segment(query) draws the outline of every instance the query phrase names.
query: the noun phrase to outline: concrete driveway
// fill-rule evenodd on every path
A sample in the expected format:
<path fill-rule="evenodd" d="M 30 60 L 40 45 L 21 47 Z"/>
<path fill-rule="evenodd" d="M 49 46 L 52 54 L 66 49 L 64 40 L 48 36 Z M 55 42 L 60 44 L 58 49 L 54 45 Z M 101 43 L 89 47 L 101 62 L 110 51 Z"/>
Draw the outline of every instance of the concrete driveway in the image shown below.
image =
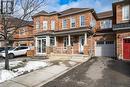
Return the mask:
<path fill-rule="evenodd" d="M 125 62 L 117 60 L 115 60 L 108 58 L 94 58 L 89 61 L 72 70 L 58 78 L 50 82 L 43 86 L 41 87 L 130 87 L 130 62 Z"/>

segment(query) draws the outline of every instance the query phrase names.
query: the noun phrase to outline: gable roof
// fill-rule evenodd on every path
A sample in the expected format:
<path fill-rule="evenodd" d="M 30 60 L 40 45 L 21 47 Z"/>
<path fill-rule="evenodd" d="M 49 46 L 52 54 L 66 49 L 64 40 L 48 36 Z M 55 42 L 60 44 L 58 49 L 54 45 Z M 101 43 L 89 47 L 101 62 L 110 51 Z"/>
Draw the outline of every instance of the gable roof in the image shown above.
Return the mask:
<path fill-rule="evenodd" d="M 33 21 L 28 21 L 24 20 L 14 17 L 10 16 L 12 17 L 10 17 L 6 20 L 8 20 L 8 25 L 6 26 L 11 27 L 16 27 L 16 26 L 20 28 L 21 27 L 29 26 L 33 26 Z M 2 20 L 0 19 L 1 24 L 2 22 Z"/>
<path fill-rule="evenodd" d="M 113 11 L 111 10 L 109 11 L 98 13 L 97 14 L 98 19 L 102 19 L 109 18 L 113 17 Z"/>
<path fill-rule="evenodd" d="M 32 17 L 43 16 L 48 16 L 56 14 L 60 16 L 58 17 L 66 16 L 67 15 L 79 13 L 79 12 L 90 11 L 94 10 L 95 9 L 87 8 L 72 8 L 59 12 L 54 11 L 49 13 L 45 11 L 44 10 L 39 12 L 32 16 Z"/>
<path fill-rule="evenodd" d="M 43 10 L 39 12 L 32 16 L 32 17 L 43 16 L 48 16 L 56 14 L 58 14 L 58 12 L 54 11 L 49 13 Z"/>
<path fill-rule="evenodd" d="M 81 12 L 94 10 L 95 9 L 87 8 L 71 8 L 60 12 L 60 17 L 69 15 L 79 13 Z"/>

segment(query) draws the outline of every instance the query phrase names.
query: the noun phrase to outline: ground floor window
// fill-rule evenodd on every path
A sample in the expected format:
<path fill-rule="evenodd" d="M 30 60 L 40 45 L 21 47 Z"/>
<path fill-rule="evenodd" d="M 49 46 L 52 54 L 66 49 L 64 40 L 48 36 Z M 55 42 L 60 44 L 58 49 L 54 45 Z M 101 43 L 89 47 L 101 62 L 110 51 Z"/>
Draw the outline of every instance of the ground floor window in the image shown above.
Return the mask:
<path fill-rule="evenodd" d="M 50 46 L 54 46 L 55 44 L 55 37 L 50 37 Z"/>
<path fill-rule="evenodd" d="M 64 48 L 65 50 L 68 45 L 68 37 L 64 37 L 63 40 Z"/>

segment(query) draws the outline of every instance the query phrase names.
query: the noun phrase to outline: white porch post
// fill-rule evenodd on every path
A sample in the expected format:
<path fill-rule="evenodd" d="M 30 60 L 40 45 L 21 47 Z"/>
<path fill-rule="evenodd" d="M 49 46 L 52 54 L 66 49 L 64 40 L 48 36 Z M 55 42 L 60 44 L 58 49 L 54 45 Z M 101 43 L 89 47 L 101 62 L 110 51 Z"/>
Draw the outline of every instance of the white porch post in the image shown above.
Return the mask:
<path fill-rule="evenodd" d="M 68 37 L 68 46 L 71 46 L 71 38 L 69 34 Z"/>
<path fill-rule="evenodd" d="M 84 34 L 85 41 L 84 45 L 87 45 L 87 40 L 88 36 L 87 38 L 87 33 Z"/>
<path fill-rule="evenodd" d="M 55 48 L 57 45 L 57 39 L 55 35 L 54 40 L 55 38 Z"/>
<path fill-rule="evenodd" d="M 36 53 L 37 55 L 37 44 L 38 46 L 37 41 L 37 36 L 35 39 L 35 47 L 36 51 L 35 49 Z"/>
<path fill-rule="evenodd" d="M 50 46 L 50 36 L 46 36 L 46 45 L 47 47 Z"/>

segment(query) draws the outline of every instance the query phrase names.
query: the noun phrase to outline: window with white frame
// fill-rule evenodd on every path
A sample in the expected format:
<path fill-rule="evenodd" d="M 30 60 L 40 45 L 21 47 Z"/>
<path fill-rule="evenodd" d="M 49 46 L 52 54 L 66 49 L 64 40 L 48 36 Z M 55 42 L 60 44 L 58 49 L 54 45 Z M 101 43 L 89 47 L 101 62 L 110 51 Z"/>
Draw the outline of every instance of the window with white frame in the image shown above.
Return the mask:
<path fill-rule="evenodd" d="M 51 30 L 55 30 L 55 21 L 53 19 L 51 22 Z"/>
<path fill-rule="evenodd" d="M 21 28 L 19 31 L 19 35 L 25 35 L 25 31 L 26 33 L 25 28 Z"/>
<path fill-rule="evenodd" d="M 48 26 L 47 21 L 43 21 L 43 30 L 47 30 Z"/>
<path fill-rule="evenodd" d="M 85 25 L 85 16 L 80 16 L 80 27 L 84 27 Z"/>
<path fill-rule="evenodd" d="M 126 5 L 122 7 L 122 19 L 125 20 L 129 20 L 130 18 L 130 5 Z"/>
<path fill-rule="evenodd" d="M 112 20 L 102 20 L 100 23 L 100 25 L 101 29 L 112 28 Z"/>
<path fill-rule="evenodd" d="M 68 37 L 64 37 L 63 40 L 64 49 L 66 49 L 66 47 L 67 47 L 69 43 L 68 42 Z"/>
<path fill-rule="evenodd" d="M 92 15 L 91 18 L 91 22 L 90 23 L 91 27 L 94 27 L 96 25 L 96 21 L 94 17 Z"/>
<path fill-rule="evenodd" d="M 36 29 L 39 30 L 40 28 L 40 21 L 36 21 Z"/>
<path fill-rule="evenodd" d="M 55 45 L 55 37 L 50 37 L 50 45 L 53 46 Z"/>
<path fill-rule="evenodd" d="M 68 20 L 64 19 L 62 21 L 62 29 L 66 29 L 67 27 L 67 21 Z"/>
<path fill-rule="evenodd" d="M 75 18 L 70 18 L 70 22 L 71 28 L 75 28 L 76 26 L 76 22 Z"/>

